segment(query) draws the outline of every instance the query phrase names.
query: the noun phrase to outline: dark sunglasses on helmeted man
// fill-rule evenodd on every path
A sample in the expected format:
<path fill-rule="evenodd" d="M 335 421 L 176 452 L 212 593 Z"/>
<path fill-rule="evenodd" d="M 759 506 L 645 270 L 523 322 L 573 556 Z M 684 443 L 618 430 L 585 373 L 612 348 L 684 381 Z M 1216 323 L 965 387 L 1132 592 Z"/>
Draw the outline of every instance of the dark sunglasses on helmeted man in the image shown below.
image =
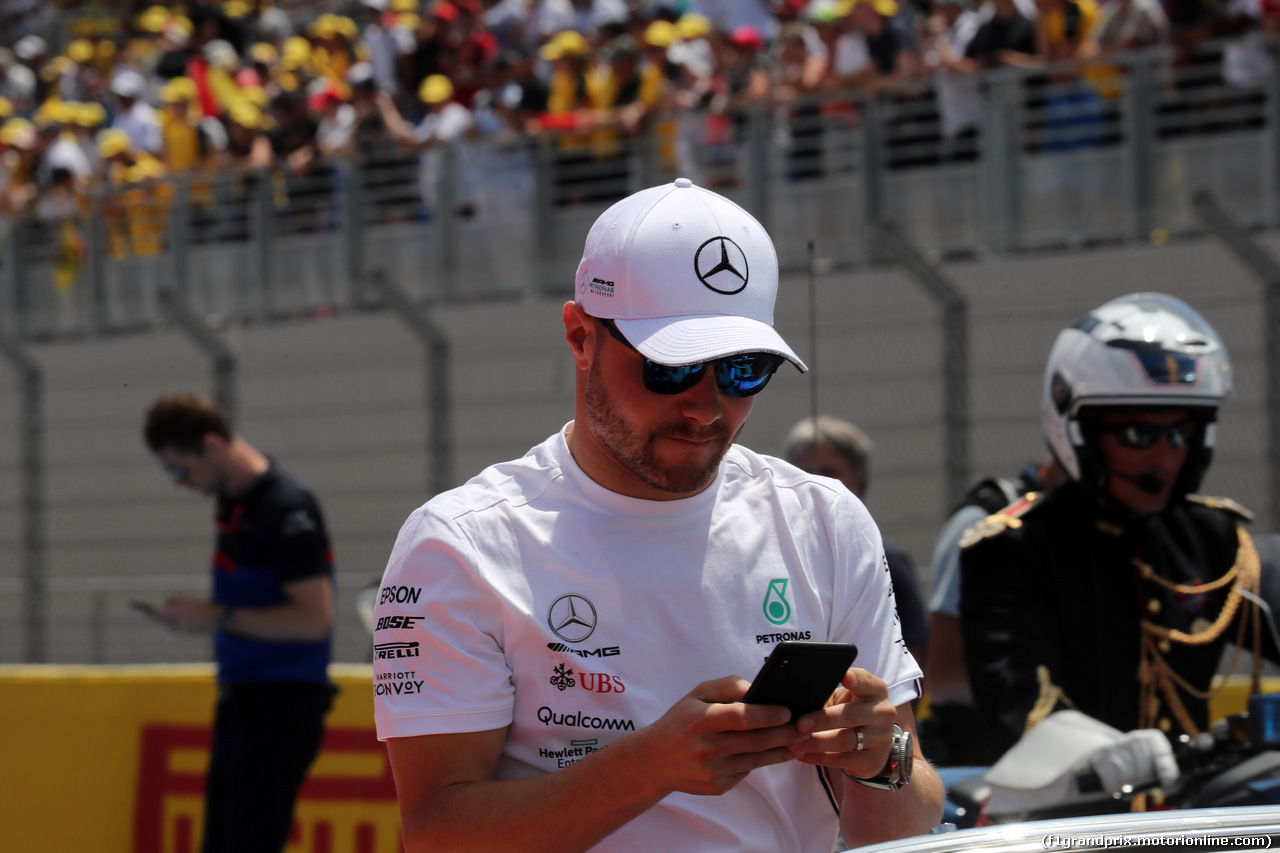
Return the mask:
<path fill-rule="evenodd" d="M 777 354 L 757 352 L 743 354 L 691 365 L 673 366 L 659 364 L 643 356 L 643 381 L 646 389 L 654 393 L 668 395 L 677 394 L 695 386 L 700 380 L 708 365 L 712 365 L 717 385 L 729 397 L 749 397 L 761 391 L 785 359 Z M 634 352 L 641 354 L 622 334 L 611 320 L 594 318 L 606 328 L 610 336 Z"/>
<path fill-rule="evenodd" d="M 1194 421 L 1184 421 L 1172 424 L 1162 425 L 1140 422 L 1100 426 L 1100 431 L 1113 435 L 1122 447 L 1133 449 L 1147 449 L 1155 445 L 1162 436 L 1166 436 L 1170 447 L 1174 449 L 1179 449 L 1188 445 L 1201 425 Z"/>

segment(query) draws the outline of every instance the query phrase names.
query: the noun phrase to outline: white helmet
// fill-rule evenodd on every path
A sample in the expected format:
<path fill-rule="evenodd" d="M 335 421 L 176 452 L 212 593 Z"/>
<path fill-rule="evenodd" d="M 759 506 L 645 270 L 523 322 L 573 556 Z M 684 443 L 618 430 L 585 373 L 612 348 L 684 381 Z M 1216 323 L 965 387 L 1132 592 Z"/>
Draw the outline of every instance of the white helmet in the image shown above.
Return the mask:
<path fill-rule="evenodd" d="M 1232 369 L 1225 347 L 1213 327 L 1191 307 L 1177 298 L 1157 293 L 1137 293 L 1111 300 L 1078 320 L 1059 334 L 1048 360 L 1044 383 L 1043 414 L 1046 438 L 1052 452 L 1071 478 L 1099 491 L 1105 487 L 1107 473 L 1096 451 L 1096 432 L 1081 412 L 1114 407 L 1190 407 L 1206 425 L 1193 442 L 1174 494 L 1180 495 L 1197 489 L 1212 456 L 1216 412 L 1232 388 Z"/>

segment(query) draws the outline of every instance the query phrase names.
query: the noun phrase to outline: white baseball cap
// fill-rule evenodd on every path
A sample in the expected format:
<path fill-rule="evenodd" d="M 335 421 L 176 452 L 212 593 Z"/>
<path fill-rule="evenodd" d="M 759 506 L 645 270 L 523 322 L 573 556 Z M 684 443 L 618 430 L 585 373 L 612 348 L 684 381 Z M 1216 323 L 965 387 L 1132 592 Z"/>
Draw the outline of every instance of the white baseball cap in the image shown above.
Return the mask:
<path fill-rule="evenodd" d="M 669 367 L 693 364 L 751 352 L 768 352 L 783 356 L 803 372 L 807 367 L 773 328 L 773 313 L 779 277 L 776 249 L 762 225 L 741 207 L 719 194 L 694 185 L 688 178 L 678 178 L 672 183 L 637 192 L 611 206 L 592 224 L 576 276 L 576 302 L 591 316 L 613 320 L 621 333 L 646 358 Z"/>
<path fill-rule="evenodd" d="M 127 67 L 121 67 L 114 75 L 110 84 L 110 91 L 121 97 L 136 98 L 141 96 L 146 86 L 146 80 L 138 71 Z"/>

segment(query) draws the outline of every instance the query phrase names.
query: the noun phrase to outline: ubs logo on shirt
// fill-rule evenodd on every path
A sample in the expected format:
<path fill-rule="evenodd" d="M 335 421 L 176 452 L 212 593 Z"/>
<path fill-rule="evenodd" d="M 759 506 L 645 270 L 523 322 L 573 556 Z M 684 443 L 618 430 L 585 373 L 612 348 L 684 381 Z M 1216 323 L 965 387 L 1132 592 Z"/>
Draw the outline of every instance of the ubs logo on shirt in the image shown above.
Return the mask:
<path fill-rule="evenodd" d="M 596 694 L 625 693 L 626 687 L 620 676 L 605 674 L 582 672 L 577 673 L 565 663 L 561 663 L 553 668 L 553 674 L 549 683 L 562 692 L 576 687 Z"/>

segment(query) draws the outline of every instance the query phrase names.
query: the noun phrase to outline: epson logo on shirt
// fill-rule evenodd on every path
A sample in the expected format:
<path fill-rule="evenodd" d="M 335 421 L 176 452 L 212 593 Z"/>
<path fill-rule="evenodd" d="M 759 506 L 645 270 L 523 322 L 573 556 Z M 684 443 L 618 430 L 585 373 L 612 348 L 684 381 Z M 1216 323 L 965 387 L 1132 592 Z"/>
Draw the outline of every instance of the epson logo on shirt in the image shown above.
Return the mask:
<path fill-rule="evenodd" d="M 381 589 L 379 597 L 379 604 L 385 604 L 392 602 L 403 604 L 417 604 L 421 593 L 421 588 L 406 586 L 389 586 Z"/>

